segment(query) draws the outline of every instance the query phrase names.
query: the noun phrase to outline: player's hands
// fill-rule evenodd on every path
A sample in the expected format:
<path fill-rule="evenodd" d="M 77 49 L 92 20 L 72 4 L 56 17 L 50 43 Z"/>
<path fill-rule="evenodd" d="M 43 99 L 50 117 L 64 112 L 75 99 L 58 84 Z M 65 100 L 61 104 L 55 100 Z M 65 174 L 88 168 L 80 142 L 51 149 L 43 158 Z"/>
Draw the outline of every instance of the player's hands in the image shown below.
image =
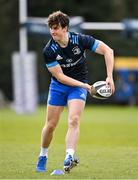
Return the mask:
<path fill-rule="evenodd" d="M 107 77 L 106 80 L 107 85 L 109 85 L 111 89 L 112 93 L 112 95 L 115 91 L 115 87 L 114 82 L 112 77 Z"/>
<path fill-rule="evenodd" d="M 95 94 L 96 92 L 95 88 L 93 86 L 86 83 L 84 85 L 85 90 L 86 88 L 87 90 L 90 94 L 91 95 Z"/>

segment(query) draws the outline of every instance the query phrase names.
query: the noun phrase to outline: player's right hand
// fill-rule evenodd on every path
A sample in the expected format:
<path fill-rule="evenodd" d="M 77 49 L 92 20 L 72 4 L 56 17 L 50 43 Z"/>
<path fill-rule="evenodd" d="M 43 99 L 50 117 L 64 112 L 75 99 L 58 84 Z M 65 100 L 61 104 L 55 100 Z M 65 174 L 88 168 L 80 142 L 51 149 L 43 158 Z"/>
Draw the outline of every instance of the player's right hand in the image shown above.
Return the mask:
<path fill-rule="evenodd" d="M 91 95 L 95 94 L 95 92 L 96 92 L 94 87 L 93 86 L 86 83 L 84 85 L 85 90 L 86 88 L 87 90 L 90 94 Z"/>

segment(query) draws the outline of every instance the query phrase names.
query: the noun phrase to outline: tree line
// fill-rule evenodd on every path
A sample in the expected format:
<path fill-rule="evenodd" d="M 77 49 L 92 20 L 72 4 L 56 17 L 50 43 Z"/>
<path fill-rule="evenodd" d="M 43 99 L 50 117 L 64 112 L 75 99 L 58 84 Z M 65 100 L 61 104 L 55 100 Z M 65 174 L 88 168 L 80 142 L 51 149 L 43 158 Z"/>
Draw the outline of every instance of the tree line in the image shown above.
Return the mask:
<path fill-rule="evenodd" d="M 138 6 L 138 0 L 104 0 L 100 1 L 88 0 L 56 0 L 52 1 L 48 0 L 28 0 L 28 16 L 43 17 L 47 17 L 51 12 L 55 11 L 60 10 L 66 13 L 70 16 L 83 16 L 86 22 L 119 22 L 126 18 L 138 18 L 137 8 Z M 12 71 L 11 56 L 14 51 L 19 51 L 19 28 L 20 26 L 18 20 L 18 0 L 12 0 L 14 1 L 6 0 L 0 0 L 0 46 L 1 44 L 0 53 L 0 90 L 2 90 L 9 100 L 12 100 Z M 104 41 L 111 46 L 114 50 L 116 56 L 138 56 L 137 47 L 138 47 L 138 43 L 136 39 L 128 39 L 123 37 L 121 32 L 111 31 L 87 31 L 83 33 L 92 35 Z M 38 55 L 38 75 L 39 89 L 39 93 L 42 94 L 47 91 L 49 80 L 49 73 L 45 69 L 43 65 L 42 49 L 44 45 L 47 41 L 47 37 L 29 36 L 28 43 L 29 41 L 29 51 L 36 51 Z M 105 74 L 103 66 L 101 57 L 94 55 L 90 55 L 88 52 L 88 62 L 90 71 L 93 71 L 93 75 L 89 77 L 91 82 L 104 76 Z M 98 74 L 94 69 L 98 67 L 97 66 L 101 69 Z"/>

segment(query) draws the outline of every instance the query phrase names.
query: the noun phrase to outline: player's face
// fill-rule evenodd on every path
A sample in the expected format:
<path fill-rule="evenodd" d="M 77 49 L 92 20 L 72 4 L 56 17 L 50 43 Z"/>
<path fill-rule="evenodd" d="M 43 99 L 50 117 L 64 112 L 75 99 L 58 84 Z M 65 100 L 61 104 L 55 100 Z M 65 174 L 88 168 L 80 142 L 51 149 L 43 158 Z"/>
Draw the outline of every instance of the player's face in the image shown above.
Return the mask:
<path fill-rule="evenodd" d="M 59 25 L 53 25 L 50 29 L 50 33 L 53 38 L 55 41 L 59 41 L 64 38 L 65 35 L 67 31 L 67 27 L 63 28 Z"/>

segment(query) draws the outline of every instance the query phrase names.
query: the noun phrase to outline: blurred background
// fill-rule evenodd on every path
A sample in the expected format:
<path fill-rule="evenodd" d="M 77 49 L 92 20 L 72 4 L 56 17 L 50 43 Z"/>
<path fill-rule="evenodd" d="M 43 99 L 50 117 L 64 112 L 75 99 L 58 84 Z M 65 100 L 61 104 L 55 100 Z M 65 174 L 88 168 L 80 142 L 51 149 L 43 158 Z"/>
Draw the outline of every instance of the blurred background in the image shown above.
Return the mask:
<path fill-rule="evenodd" d="M 114 95 L 106 100 L 97 100 L 89 96 L 87 99 L 87 105 L 83 114 L 80 127 L 81 131 L 77 154 L 81 161 L 80 166 L 67 175 L 60 177 L 60 179 L 138 179 L 138 87 L 138 0 L 56 0 L 52 1 L 48 0 L 0 0 L 0 179 L 52 179 L 50 173 L 56 168 L 62 169 L 64 157 L 63 154 L 65 150 L 64 139 L 67 128 L 68 111 L 66 107 L 63 112 L 50 148 L 48 168 L 46 173 L 39 174 L 35 172 L 36 161 L 38 156 L 40 144 L 40 134 L 45 121 L 47 94 L 51 76 L 45 66 L 42 51 L 43 48 L 50 38 L 46 23 L 47 16 L 54 11 L 60 10 L 66 13 L 70 16 L 70 30 L 79 32 L 91 35 L 103 41 L 110 46 L 114 51 L 115 57 L 114 80 L 115 78 L 116 91 Z M 87 52 L 87 62 L 89 70 L 89 83 L 92 84 L 96 81 L 105 80 L 106 76 L 106 71 L 103 57 L 95 53 Z"/>
<path fill-rule="evenodd" d="M 94 37 L 103 41 L 110 46 L 114 50 L 115 58 L 115 63 L 114 76 L 116 87 L 116 92 L 112 97 L 105 101 L 93 99 L 88 96 L 87 103 L 90 104 L 99 104 L 104 103 L 113 104 L 138 105 L 138 19 L 138 0 L 104 0 L 100 1 L 88 0 L 66 0 L 66 2 L 62 0 L 55 0 L 54 2 L 49 0 L 30 0 L 26 1 L 27 5 L 26 6 L 27 10 L 22 11 L 26 13 L 27 19 L 21 19 L 19 12 L 19 2 L 23 3 L 24 0 L 18 1 L 20 0 L 0 0 L 0 80 L 0 107 L 4 107 L 10 105 L 18 112 L 32 112 L 37 108 L 37 104 L 45 104 L 46 102 L 49 84 L 51 75 L 50 75 L 45 67 L 42 52 L 42 50 L 50 37 L 47 32 L 47 29 L 45 24 L 47 16 L 54 11 L 60 10 L 68 14 L 72 18 L 77 16 L 79 21 L 72 22 L 72 30 L 77 31 L 94 36 Z M 87 54 L 87 60 L 89 71 L 89 83 L 92 84 L 96 81 L 105 79 L 106 77 L 105 66 L 104 61 L 102 56 L 89 52 Z M 114 25 L 109 28 L 103 25 L 103 28 L 84 28 L 83 24 L 87 22 L 94 23 L 114 23 Z M 31 110 L 26 108 L 32 106 Z M 25 106 L 26 110 L 21 108 Z M 24 47 L 23 40 L 26 46 Z M 24 6 L 22 3 L 22 9 Z M 116 23 L 118 26 L 114 26 Z M 26 106 L 25 103 L 29 103 Z"/>

